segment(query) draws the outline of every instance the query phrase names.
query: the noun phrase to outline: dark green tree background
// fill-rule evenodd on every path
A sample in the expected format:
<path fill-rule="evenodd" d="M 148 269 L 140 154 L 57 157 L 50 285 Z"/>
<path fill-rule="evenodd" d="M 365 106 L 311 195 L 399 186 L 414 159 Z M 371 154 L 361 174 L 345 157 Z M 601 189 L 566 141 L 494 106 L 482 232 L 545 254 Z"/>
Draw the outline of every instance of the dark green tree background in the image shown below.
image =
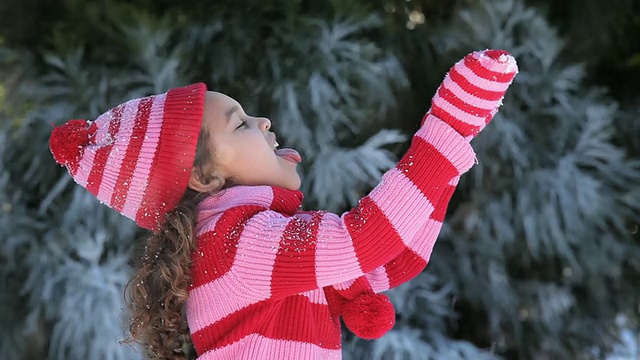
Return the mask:
<path fill-rule="evenodd" d="M 235 97 L 253 113 L 269 116 L 284 143 L 299 149 L 306 161 L 301 169 L 308 207 L 344 211 L 372 187 L 401 154 L 447 69 L 464 54 L 479 48 L 505 48 L 517 58 L 521 70 L 490 127 L 473 142 L 480 162 L 460 183 L 428 269 L 409 283 L 389 292 L 398 312 L 396 328 L 380 340 L 368 342 L 344 333 L 344 359 L 600 359 L 614 351 L 633 359 L 633 353 L 615 348 L 622 334 L 639 334 L 640 220 L 640 58 L 640 5 L 634 0 L 591 1 L 487 0 L 438 1 L 434 0 L 228 1 L 7 0 L 0 3 L 0 324 L 0 359 L 137 359 L 141 354 L 117 342 L 124 338 L 122 290 L 130 274 L 129 262 L 139 230 L 128 220 L 100 204 L 54 163 L 46 145 L 52 127 L 74 117 L 92 118 L 124 100 L 197 81 Z"/>

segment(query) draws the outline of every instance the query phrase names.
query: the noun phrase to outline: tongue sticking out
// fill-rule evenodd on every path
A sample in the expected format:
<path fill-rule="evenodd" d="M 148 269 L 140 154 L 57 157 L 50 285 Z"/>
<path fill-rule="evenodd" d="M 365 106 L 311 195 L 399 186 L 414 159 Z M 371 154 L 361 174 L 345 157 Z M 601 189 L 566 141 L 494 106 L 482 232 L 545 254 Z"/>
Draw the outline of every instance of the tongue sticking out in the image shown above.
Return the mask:
<path fill-rule="evenodd" d="M 297 163 L 301 162 L 301 157 L 297 151 L 293 149 L 287 148 L 283 148 L 279 149 L 276 149 L 275 152 L 276 155 L 285 159 L 292 162 Z"/>

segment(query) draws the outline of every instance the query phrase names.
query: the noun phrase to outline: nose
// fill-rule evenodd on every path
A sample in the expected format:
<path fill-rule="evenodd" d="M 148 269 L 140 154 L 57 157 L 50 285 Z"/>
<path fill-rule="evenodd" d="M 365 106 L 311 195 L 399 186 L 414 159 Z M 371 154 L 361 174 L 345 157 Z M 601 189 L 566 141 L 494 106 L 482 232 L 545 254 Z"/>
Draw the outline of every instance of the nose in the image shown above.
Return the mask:
<path fill-rule="evenodd" d="M 264 131 L 268 131 L 269 130 L 271 126 L 271 122 L 268 118 L 264 117 L 259 117 L 261 118 L 257 118 L 259 128 Z"/>

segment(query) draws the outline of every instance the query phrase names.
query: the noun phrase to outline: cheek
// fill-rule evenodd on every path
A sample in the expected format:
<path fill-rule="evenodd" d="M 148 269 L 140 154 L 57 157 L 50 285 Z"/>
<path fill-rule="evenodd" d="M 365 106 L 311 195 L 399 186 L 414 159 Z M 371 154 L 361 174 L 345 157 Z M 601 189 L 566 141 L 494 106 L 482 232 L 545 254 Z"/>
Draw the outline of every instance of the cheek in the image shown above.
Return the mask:
<path fill-rule="evenodd" d="M 234 163 L 235 156 L 232 147 L 227 144 L 223 142 L 218 142 L 215 146 L 211 146 L 211 150 L 212 154 L 211 156 L 212 164 L 212 168 L 217 169 L 226 168 L 230 165 Z"/>

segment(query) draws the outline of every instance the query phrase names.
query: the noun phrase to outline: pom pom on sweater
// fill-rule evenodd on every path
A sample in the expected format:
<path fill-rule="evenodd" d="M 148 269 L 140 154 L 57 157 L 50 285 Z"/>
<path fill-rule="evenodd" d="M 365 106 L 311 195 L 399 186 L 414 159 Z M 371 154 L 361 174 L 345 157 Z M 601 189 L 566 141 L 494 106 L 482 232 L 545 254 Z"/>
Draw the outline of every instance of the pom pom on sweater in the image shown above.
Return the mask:
<path fill-rule="evenodd" d="M 363 339 L 376 339 L 381 337 L 394 327 L 395 321 L 395 312 L 392 304 L 386 295 L 370 293 L 365 293 L 351 300 L 345 301 L 342 305 L 343 314 L 342 317 L 345 324 L 355 335 Z"/>

